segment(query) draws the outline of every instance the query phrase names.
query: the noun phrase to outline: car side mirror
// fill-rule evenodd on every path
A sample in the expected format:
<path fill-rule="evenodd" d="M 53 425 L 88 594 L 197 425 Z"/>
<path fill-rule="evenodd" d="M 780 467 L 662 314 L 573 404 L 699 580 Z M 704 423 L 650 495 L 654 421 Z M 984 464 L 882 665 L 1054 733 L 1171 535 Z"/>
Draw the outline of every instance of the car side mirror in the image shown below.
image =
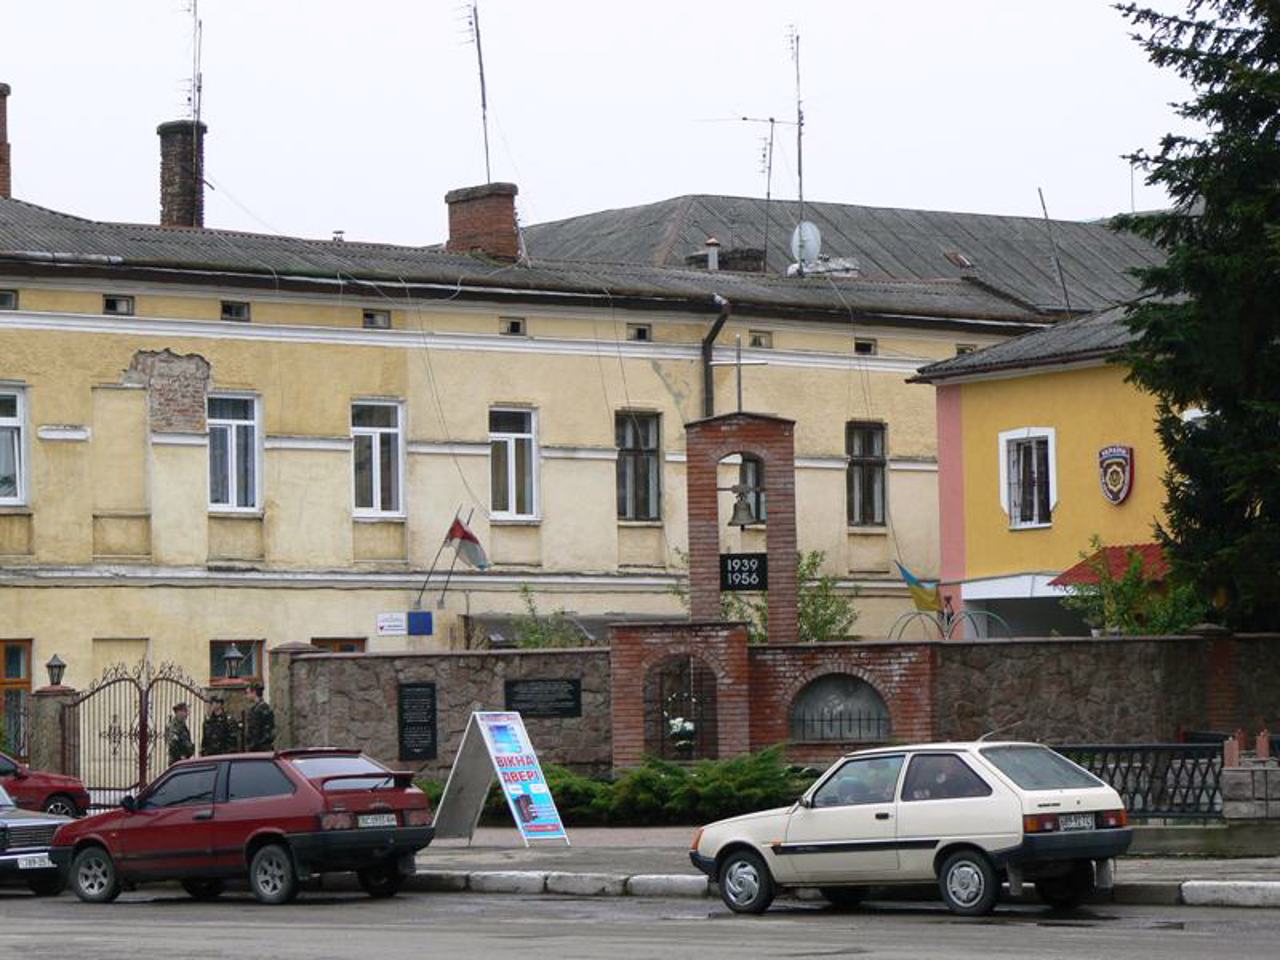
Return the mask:
<path fill-rule="evenodd" d="M 13 772 L 14 779 L 19 780 L 26 779 L 29 775 L 28 771 L 25 767 L 18 766 Z"/>
<path fill-rule="evenodd" d="M 137 803 L 135 798 L 131 795 L 125 795 L 120 802 L 121 807 L 128 812 L 132 813 L 137 810 Z"/>
<path fill-rule="evenodd" d="M 813 807 L 813 799 L 807 796 L 801 796 L 797 802 L 800 807 L 808 809 Z"/>

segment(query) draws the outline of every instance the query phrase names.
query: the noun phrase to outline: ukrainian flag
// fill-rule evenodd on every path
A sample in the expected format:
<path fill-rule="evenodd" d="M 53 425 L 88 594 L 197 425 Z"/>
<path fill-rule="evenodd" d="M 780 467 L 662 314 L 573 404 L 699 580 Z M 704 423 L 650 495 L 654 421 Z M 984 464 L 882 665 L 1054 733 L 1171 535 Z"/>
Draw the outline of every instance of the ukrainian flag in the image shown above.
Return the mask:
<path fill-rule="evenodd" d="M 908 587 L 917 611 L 924 612 L 942 612 L 943 606 L 938 581 L 921 581 L 899 562 L 894 561 Z"/>

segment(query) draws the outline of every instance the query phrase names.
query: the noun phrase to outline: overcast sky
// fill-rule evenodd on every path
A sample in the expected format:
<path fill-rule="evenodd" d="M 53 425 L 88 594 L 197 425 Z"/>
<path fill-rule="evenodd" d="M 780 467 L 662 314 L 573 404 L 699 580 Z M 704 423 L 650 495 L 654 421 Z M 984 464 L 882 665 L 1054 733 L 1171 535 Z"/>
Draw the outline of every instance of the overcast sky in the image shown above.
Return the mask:
<path fill-rule="evenodd" d="M 787 34 L 794 23 L 801 39 L 806 199 L 929 209 L 1039 215 L 1038 185 L 1055 217 L 1087 219 L 1130 209 L 1130 171 L 1121 154 L 1155 142 L 1176 123 L 1167 103 L 1187 94 L 1177 77 L 1152 67 L 1106 0 L 756 0 L 605 2 L 598 0 L 480 0 L 494 178 L 518 182 L 520 218 L 531 224 L 690 193 L 765 194 L 760 152 L 767 126 L 726 120 L 743 115 L 795 119 L 794 75 Z M 485 181 L 475 47 L 468 42 L 466 3 L 449 0 L 203 0 L 203 119 L 208 123 L 206 225 L 322 237 L 342 228 L 348 238 L 422 245 L 445 238 L 445 191 Z M 191 70 L 191 17 L 183 0 L 0 0 L 0 81 L 10 82 L 9 123 L 15 197 L 98 219 L 153 222 L 158 218 L 158 122 L 186 117 L 186 89 Z M 797 191 L 794 127 L 778 126 L 773 195 L 792 199 Z M 1165 197 L 1137 181 L 1138 209 L 1162 205 Z"/>

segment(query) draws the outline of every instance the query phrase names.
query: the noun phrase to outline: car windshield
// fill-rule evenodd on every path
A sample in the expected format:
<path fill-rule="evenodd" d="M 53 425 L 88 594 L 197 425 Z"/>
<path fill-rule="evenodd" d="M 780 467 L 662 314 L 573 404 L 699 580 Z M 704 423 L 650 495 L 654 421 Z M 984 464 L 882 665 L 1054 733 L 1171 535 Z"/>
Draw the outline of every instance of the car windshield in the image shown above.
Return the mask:
<path fill-rule="evenodd" d="M 1046 747 L 1034 745 L 1013 745 L 985 748 L 980 751 L 982 755 L 1024 790 L 1042 790 L 1092 788 L 1106 786 L 1103 782 L 1064 757 Z"/>
<path fill-rule="evenodd" d="M 326 783 L 324 789 L 333 791 L 364 790 L 391 786 L 394 782 L 385 769 L 367 757 L 354 755 L 326 755 L 322 756 L 299 756 L 290 758 L 290 762 L 306 777 L 313 780 L 339 775 L 370 773 L 383 774 L 377 777 L 341 779 Z"/>
<path fill-rule="evenodd" d="M 0 785 L 0 809 L 6 809 L 16 807 L 15 803 L 5 789 Z"/>

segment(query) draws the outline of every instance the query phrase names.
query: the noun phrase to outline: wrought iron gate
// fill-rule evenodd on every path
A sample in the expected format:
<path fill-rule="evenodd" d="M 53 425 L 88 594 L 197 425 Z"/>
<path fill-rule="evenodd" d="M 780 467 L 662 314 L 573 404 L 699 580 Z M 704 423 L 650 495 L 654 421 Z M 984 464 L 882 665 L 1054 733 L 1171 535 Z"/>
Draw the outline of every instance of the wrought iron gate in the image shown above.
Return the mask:
<path fill-rule="evenodd" d="M 697 657 L 680 655 L 663 659 L 647 673 L 644 694 L 645 708 L 646 752 L 663 759 L 680 760 L 714 759 L 717 755 L 716 677 L 714 671 Z"/>
<path fill-rule="evenodd" d="M 134 666 L 114 664 L 82 694 L 62 709 L 63 769 L 80 776 L 89 791 L 93 808 L 115 807 L 124 795 L 135 792 L 162 772 L 169 765 L 164 732 L 174 706 L 183 701 L 189 705 L 188 724 L 194 743 L 200 742 L 207 700 L 202 689 L 177 666 L 168 662 L 155 667 L 147 660 Z"/>

